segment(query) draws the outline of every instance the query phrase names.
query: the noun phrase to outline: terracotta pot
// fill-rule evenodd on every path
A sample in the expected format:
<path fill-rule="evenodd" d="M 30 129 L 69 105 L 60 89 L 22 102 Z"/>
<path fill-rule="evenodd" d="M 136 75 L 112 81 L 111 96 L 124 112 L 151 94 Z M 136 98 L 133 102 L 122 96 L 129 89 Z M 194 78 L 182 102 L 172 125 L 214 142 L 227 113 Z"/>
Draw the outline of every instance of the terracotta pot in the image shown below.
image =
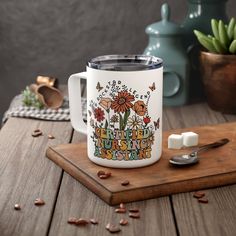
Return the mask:
<path fill-rule="evenodd" d="M 222 112 L 231 114 L 236 113 L 236 55 L 223 55 L 206 52 L 202 51 L 200 55 L 201 63 L 202 77 L 207 101 L 210 107 L 214 110 Z"/>

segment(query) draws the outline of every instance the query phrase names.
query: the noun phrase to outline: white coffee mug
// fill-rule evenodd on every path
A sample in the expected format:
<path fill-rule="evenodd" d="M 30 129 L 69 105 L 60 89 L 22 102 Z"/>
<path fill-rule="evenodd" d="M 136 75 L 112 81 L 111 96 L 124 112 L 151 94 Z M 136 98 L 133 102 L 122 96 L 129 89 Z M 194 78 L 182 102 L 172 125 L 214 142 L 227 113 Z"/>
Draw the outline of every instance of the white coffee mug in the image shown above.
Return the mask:
<path fill-rule="evenodd" d="M 104 166 L 118 168 L 131 168 L 147 166 L 159 160 L 162 152 L 162 104 L 163 82 L 163 71 L 162 60 L 153 56 L 135 55 L 110 55 L 95 58 L 88 62 L 86 72 L 79 73 L 71 75 L 68 82 L 71 123 L 74 129 L 87 135 L 87 142 L 88 156 L 91 161 L 97 164 Z M 80 85 L 81 79 L 87 79 L 87 126 L 82 119 L 81 92 Z"/>

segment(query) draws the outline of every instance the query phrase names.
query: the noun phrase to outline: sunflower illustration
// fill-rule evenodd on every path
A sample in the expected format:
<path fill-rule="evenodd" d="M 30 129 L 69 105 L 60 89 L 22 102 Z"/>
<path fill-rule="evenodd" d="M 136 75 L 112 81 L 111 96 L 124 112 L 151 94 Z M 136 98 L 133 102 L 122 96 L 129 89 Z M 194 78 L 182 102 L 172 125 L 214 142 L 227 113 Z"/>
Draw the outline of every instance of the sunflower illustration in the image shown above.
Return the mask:
<path fill-rule="evenodd" d="M 124 113 L 131 108 L 132 108 L 133 104 L 130 102 L 134 101 L 134 96 L 129 93 L 126 91 L 122 91 L 117 93 L 119 94 L 116 96 L 115 97 L 113 101 L 112 100 L 111 109 L 112 109 L 117 113 Z"/>

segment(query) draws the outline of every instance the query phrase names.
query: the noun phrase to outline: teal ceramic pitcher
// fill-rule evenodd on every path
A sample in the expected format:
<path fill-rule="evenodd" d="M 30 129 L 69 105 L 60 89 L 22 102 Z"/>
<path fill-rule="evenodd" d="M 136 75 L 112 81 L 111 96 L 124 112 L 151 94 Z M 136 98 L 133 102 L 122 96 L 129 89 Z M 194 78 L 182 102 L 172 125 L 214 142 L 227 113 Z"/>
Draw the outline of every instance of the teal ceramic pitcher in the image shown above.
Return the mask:
<path fill-rule="evenodd" d="M 188 0 L 188 12 L 182 24 L 184 34 L 184 38 L 183 41 L 186 48 L 187 48 L 197 41 L 195 36 L 194 35 L 192 30 L 197 29 L 207 34 L 211 33 L 211 27 L 210 22 L 212 18 L 219 19 L 223 20 L 223 21 L 227 22 L 228 20 L 226 13 L 226 4 L 227 0 Z"/>
<path fill-rule="evenodd" d="M 170 16 L 170 9 L 168 4 L 163 4 L 161 10 L 162 21 L 154 23 L 146 27 L 146 32 L 149 37 L 149 42 L 143 54 L 152 55 L 163 59 L 164 70 L 163 77 L 163 104 L 166 105 L 176 106 L 185 104 L 188 100 L 189 82 L 189 64 L 186 52 L 182 44 L 182 30 L 179 25 L 175 24 L 169 20 Z"/>

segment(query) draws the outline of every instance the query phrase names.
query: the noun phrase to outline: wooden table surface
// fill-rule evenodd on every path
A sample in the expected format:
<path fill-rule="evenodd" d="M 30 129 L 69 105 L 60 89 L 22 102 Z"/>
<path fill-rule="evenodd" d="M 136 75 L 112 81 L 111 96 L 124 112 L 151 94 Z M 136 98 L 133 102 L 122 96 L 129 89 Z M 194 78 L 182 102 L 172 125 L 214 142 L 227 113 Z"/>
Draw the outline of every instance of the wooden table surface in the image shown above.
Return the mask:
<path fill-rule="evenodd" d="M 82 185 L 45 157 L 45 152 L 48 146 L 64 143 L 74 143 L 85 140 L 85 136 L 73 131 L 69 122 L 54 122 L 15 118 L 10 118 L 0 131 L 0 236 L 21 235 L 25 236 L 38 235 L 63 235 L 92 235 L 105 236 L 111 234 L 104 228 L 108 222 L 115 223 L 121 219 L 121 215 L 113 212 L 115 208 L 108 205 Z M 197 235 L 204 236 L 225 236 L 236 235 L 236 185 L 205 190 L 209 200 L 209 204 L 199 204 L 192 193 L 184 193 L 143 201 L 127 204 L 127 207 L 134 206 L 139 208 L 141 213 L 141 219 L 129 219 L 129 225 L 123 227 L 119 235 L 136 236 L 180 235 L 193 236 Z M 200 125 L 221 123 L 236 120 L 236 116 L 223 114 L 212 111 L 205 103 L 173 108 L 164 108 L 163 115 L 163 126 L 164 130 Z M 68 224 L 67 221 L 70 216 L 89 218 L 95 218 L 99 220 L 99 225 L 89 225 L 85 227 L 78 227 Z M 46 202 L 44 206 L 36 207 L 33 202 L 38 196 Z M 32 138 L 31 133 L 38 128 L 45 134 L 37 138 Z M 14 203 L 19 203 L 23 208 L 19 211 L 14 210 Z M 48 139 L 46 134 L 52 134 L 57 138 Z"/>

